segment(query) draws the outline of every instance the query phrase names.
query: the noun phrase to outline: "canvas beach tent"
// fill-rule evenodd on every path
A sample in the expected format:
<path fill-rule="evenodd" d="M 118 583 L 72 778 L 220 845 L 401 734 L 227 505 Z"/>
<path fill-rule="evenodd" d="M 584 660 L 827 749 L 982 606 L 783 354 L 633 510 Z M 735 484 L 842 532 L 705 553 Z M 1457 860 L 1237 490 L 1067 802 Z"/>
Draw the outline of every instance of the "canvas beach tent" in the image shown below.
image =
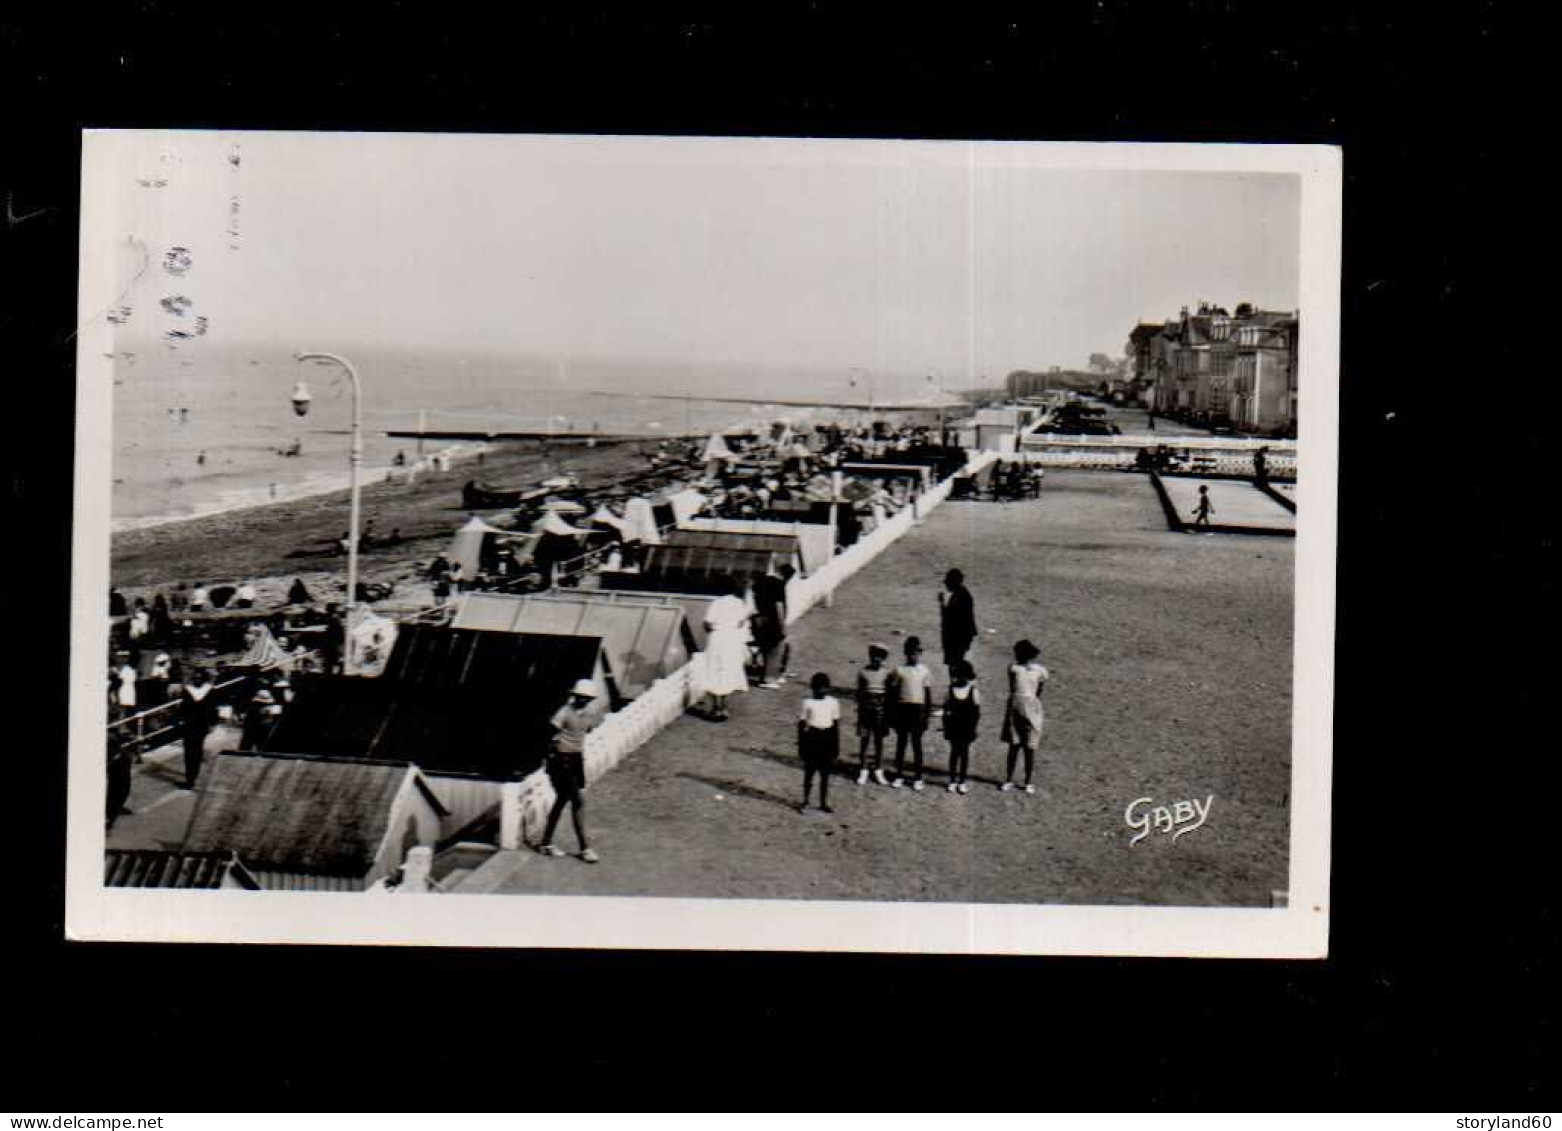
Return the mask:
<path fill-rule="evenodd" d="M 705 507 L 707 500 L 702 493 L 691 488 L 687 488 L 669 496 L 665 501 L 671 506 L 675 523 L 682 523 L 695 516 Z"/>
<path fill-rule="evenodd" d="M 701 458 L 707 476 L 714 477 L 720 473 L 724 464 L 738 459 L 737 455 L 728 446 L 723 435 L 719 433 L 712 433 L 705 445 Z"/>
<path fill-rule="evenodd" d="M 492 536 L 516 537 L 515 532 L 493 526 L 474 515 L 455 532 L 445 556 L 453 563 L 459 562 L 466 577 L 472 578 L 480 569 L 485 541 Z"/>
<path fill-rule="evenodd" d="M 647 545 L 659 544 L 661 538 L 653 504 L 648 498 L 636 497 L 627 501 L 623 520 L 627 529 L 625 541 L 637 541 Z"/>

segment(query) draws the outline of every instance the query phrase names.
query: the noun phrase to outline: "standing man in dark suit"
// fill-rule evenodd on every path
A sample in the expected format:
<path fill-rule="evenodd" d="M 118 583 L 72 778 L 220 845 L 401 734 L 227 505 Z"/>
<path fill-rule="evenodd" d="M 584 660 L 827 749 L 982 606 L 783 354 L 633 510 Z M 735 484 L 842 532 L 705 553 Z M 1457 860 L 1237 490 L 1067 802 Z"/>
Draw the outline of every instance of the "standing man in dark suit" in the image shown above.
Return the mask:
<path fill-rule="evenodd" d="M 957 568 L 949 570 L 944 579 L 945 592 L 940 593 L 941 627 L 942 648 L 946 667 L 964 660 L 978 632 L 975 620 L 973 598 L 964 584 L 963 572 Z"/>
<path fill-rule="evenodd" d="M 206 738 L 216 721 L 216 703 L 210 676 L 204 671 L 198 671 L 181 691 L 179 702 L 179 716 L 181 724 L 186 782 L 185 789 L 194 789 L 202 765 Z"/>

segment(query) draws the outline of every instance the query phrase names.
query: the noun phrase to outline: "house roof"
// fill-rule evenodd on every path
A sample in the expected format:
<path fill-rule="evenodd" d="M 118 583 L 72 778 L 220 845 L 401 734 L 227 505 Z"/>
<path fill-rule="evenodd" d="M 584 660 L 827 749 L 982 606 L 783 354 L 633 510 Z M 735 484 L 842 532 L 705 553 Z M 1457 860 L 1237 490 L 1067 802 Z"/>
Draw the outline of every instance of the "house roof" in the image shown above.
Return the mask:
<path fill-rule="evenodd" d="M 269 751 L 297 751 L 416 764 L 426 770 L 507 778 L 525 775 L 539 765 L 552 733 L 547 721 L 576 679 L 593 678 L 607 666 L 600 637 L 533 633 L 508 633 L 427 626 L 404 626 L 382 676 L 370 679 L 301 676 L 294 679 L 295 698 L 266 743 Z M 608 690 L 614 690 L 609 670 Z"/>
<path fill-rule="evenodd" d="M 157 850 L 130 850 L 108 849 L 105 854 L 104 887 L 116 888 L 187 889 L 215 890 L 222 887 L 225 879 L 231 877 L 242 889 L 259 890 L 260 884 L 232 851 L 192 852 Z"/>
<path fill-rule="evenodd" d="M 184 852 L 233 852 L 256 868 L 359 877 L 368 872 L 385 838 L 393 802 L 410 774 L 439 812 L 444 809 L 414 766 L 306 756 L 225 752 L 214 758 L 197 782 L 197 799 L 183 847 Z"/>

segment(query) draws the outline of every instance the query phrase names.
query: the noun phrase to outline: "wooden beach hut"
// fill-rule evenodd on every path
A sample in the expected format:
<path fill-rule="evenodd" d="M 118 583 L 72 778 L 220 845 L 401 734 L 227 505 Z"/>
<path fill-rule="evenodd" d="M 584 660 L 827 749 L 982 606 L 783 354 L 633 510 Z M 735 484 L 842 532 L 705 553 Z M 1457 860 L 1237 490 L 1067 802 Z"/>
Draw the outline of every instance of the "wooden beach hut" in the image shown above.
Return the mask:
<path fill-rule="evenodd" d="M 835 550 L 835 532 L 832 524 L 800 521 L 791 522 L 757 519 L 695 517 L 680 526 L 679 533 L 700 531 L 727 534 L 778 535 L 795 539 L 800 562 L 799 571 L 804 576 L 814 573 L 832 558 Z"/>
<path fill-rule="evenodd" d="M 618 693 L 628 700 L 638 696 L 657 680 L 685 665 L 697 647 L 684 609 L 679 603 L 654 603 L 614 600 L 615 594 L 576 590 L 525 595 L 480 592 L 463 595 L 451 627 L 485 632 L 557 634 L 600 638 Z"/>
<path fill-rule="evenodd" d="M 767 551 L 773 554 L 778 565 L 787 563 L 798 573 L 804 573 L 800 541 L 794 533 L 766 533 L 725 531 L 680 527 L 665 535 L 664 546 L 671 548 L 701 548 L 719 551 Z"/>
<path fill-rule="evenodd" d="M 400 867 L 412 847 L 436 845 L 446 807 L 417 766 L 304 756 L 225 752 L 212 760 L 198 781 L 196 802 L 182 849 L 183 853 L 236 855 L 263 889 L 299 891 L 362 891 Z"/>
<path fill-rule="evenodd" d="M 598 701 L 608 707 L 620 697 L 600 637 L 533 633 L 504 633 L 423 625 L 404 626 L 381 676 L 374 679 L 321 676 L 294 679 L 295 697 L 265 745 L 268 752 L 298 752 L 414 763 L 431 773 L 469 774 L 499 781 L 523 776 L 540 766 L 552 733 L 547 721 L 577 679 L 589 679 L 599 690 Z"/>
<path fill-rule="evenodd" d="M 643 566 L 639 571 L 603 571 L 598 576 L 603 590 L 628 589 L 644 591 L 710 594 L 723 591 L 723 587 L 736 580 L 750 586 L 760 577 L 773 572 L 790 556 L 773 548 L 718 549 L 706 546 L 677 546 L 664 544 L 650 548 Z"/>

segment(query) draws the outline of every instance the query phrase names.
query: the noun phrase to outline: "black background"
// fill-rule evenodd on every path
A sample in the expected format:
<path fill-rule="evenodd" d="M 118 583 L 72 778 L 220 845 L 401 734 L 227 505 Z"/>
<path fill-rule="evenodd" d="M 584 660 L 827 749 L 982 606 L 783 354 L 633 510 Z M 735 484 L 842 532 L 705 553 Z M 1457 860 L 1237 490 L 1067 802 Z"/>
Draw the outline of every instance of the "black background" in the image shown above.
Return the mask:
<path fill-rule="evenodd" d="M 369 1103 L 536 1105 L 521 1085 L 543 1083 L 555 1101 L 655 1103 L 664 1093 L 738 1086 L 751 1105 L 819 1104 L 825 1088 L 868 1086 L 890 1103 L 995 1102 L 1047 1107 L 1347 1105 L 1541 1110 L 1555 1097 L 1558 799 L 1540 781 L 1557 745 L 1540 722 L 1556 681 L 1555 472 L 1548 458 L 1555 394 L 1550 195 L 1546 38 L 1519 22 L 1520 4 L 1350 7 L 1202 1 L 1135 6 L 1104 2 L 878 8 L 824 2 L 611 8 L 578 2 L 505 7 L 396 3 L 343 7 L 122 3 L 99 13 L 46 4 L 0 14 L 1 180 L 17 211 L 48 210 L 0 231 L 5 414 L 4 471 L 6 682 L 7 909 L 13 1025 L 27 1048 L 6 1074 L 38 1084 L 38 1110 Z M 71 945 L 61 942 L 66 660 L 79 129 L 86 126 L 810 135 L 1336 143 L 1346 150 L 1345 257 L 1332 958 L 1315 963 Z M 60 1069 L 70 1085 L 47 1086 L 33 1066 Z"/>

